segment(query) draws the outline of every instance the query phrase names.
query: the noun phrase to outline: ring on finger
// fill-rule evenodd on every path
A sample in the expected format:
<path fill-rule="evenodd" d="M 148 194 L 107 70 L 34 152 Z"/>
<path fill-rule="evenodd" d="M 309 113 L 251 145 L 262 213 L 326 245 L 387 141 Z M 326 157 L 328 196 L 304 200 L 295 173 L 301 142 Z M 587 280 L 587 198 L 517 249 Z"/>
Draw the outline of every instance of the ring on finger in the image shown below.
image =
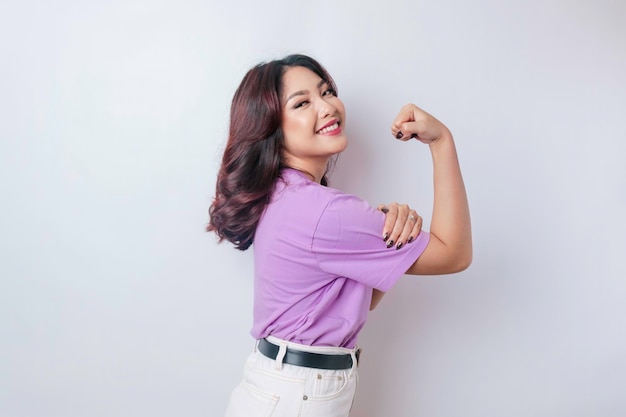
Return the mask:
<path fill-rule="evenodd" d="M 410 214 L 407 219 L 408 220 L 416 221 L 416 217 L 411 214 Z"/>

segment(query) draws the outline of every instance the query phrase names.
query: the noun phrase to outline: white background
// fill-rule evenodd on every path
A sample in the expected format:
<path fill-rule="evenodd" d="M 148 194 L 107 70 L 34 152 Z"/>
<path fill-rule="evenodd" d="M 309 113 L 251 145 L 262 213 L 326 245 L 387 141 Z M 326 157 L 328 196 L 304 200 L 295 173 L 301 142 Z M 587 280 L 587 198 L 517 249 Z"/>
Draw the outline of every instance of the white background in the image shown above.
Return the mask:
<path fill-rule="evenodd" d="M 97 2 L 25 0 L 0 5 L 0 277 L 0 415 L 8 417 L 41 416 L 221 416 L 250 349 L 252 252 L 239 252 L 203 231 L 225 140 L 231 96 L 247 69 L 258 62 L 301 51 L 319 59 L 334 76 L 347 109 L 350 143 L 331 179 L 333 185 L 375 203 L 405 201 L 423 213 L 427 228 L 432 203 L 431 164 L 426 146 L 395 141 L 388 132 L 391 121 L 403 103 L 415 102 L 444 121 L 455 134 L 470 200 L 476 257 L 469 271 L 446 277 L 404 277 L 372 315 L 359 343 L 365 348 L 355 416 L 499 417 L 622 416 L 626 415 L 626 124 L 626 2 L 605 0 L 500 2 L 491 0 L 258 2 L 136 0 Z"/>

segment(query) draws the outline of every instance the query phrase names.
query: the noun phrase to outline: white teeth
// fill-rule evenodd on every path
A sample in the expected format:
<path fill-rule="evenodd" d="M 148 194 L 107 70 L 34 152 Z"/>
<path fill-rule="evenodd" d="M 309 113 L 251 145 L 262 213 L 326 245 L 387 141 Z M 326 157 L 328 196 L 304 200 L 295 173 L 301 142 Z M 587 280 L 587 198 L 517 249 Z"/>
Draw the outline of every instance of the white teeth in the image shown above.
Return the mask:
<path fill-rule="evenodd" d="M 334 123 L 334 124 L 322 129 L 317 132 L 319 134 L 324 134 L 331 131 L 338 129 L 339 125 L 338 122 Z"/>

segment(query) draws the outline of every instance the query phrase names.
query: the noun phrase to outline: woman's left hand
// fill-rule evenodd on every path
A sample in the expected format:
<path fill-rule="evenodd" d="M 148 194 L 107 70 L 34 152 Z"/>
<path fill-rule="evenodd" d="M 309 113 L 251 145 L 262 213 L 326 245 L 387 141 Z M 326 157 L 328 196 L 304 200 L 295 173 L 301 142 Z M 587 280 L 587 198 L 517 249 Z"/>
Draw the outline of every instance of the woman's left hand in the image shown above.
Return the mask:
<path fill-rule="evenodd" d="M 376 209 L 386 214 L 385 224 L 383 231 L 383 240 L 387 243 L 387 247 L 390 248 L 395 245 L 396 249 L 400 249 L 406 244 L 411 242 L 417 237 L 421 230 L 422 224 L 422 219 L 415 210 L 411 209 L 407 204 L 399 204 L 395 202 L 388 204 L 381 204 Z"/>

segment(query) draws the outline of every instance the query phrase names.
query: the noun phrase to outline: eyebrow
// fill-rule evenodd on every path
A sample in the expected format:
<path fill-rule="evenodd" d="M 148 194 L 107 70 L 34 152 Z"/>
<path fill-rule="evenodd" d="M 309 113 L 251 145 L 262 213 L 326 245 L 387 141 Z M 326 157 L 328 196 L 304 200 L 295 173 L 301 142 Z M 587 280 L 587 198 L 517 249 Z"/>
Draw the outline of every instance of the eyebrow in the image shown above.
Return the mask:
<path fill-rule="evenodd" d="M 296 92 L 295 92 L 288 96 L 286 100 L 286 102 L 287 102 L 293 98 L 293 97 L 301 95 L 304 95 L 310 92 L 307 90 L 301 90 Z M 329 83 L 325 80 L 323 79 L 318 83 L 317 87 L 318 89 L 322 87 L 323 85 Z"/>

